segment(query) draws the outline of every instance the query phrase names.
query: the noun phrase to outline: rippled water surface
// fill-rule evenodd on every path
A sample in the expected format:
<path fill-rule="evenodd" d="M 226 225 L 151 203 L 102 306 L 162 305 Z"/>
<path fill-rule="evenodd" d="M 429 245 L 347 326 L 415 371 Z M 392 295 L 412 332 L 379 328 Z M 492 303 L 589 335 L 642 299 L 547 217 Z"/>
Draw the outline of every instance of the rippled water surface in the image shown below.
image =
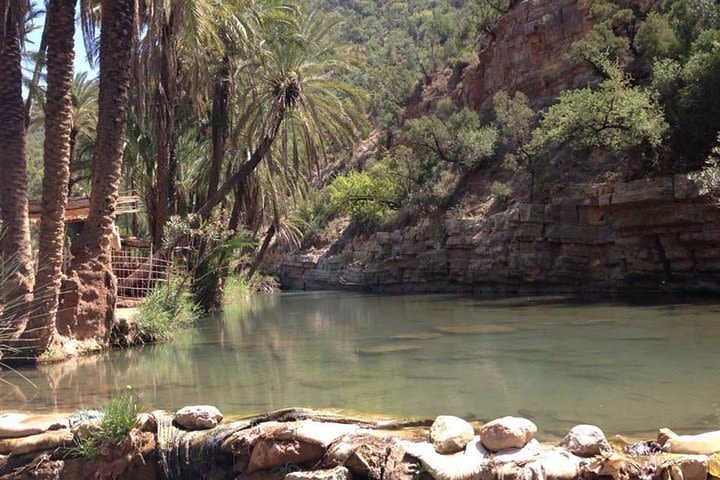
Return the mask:
<path fill-rule="evenodd" d="M 720 427 L 720 304 L 652 303 L 583 303 L 556 298 L 490 300 L 436 295 L 408 296 L 381 296 L 350 293 L 322 292 L 259 296 L 222 314 L 203 320 L 197 328 L 169 344 L 112 352 L 67 363 L 20 371 L 27 381 L 10 371 L 1 374 L 14 385 L 0 384 L 0 410 L 68 410 L 99 405 L 116 391 L 129 385 L 143 395 L 144 403 L 154 408 L 174 409 L 187 404 L 215 404 L 227 414 L 255 413 L 292 406 L 334 408 L 395 416 L 432 417 L 439 414 L 453 414 L 483 421 L 509 413 L 533 419 L 547 438 L 560 435 L 575 423 L 595 423 L 610 432 L 641 436 L 663 426 L 690 431 Z"/>

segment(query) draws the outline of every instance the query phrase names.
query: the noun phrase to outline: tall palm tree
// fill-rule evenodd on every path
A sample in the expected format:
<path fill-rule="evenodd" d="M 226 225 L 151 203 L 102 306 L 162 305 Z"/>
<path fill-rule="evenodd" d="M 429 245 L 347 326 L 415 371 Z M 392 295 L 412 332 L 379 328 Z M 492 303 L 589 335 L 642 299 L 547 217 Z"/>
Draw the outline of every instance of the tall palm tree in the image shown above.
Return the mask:
<path fill-rule="evenodd" d="M 147 0 L 141 3 L 141 16 L 145 32 L 140 47 L 142 56 L 138 65 L 138 100 L 142 103 L 138 109 L 139 118 L 143 119 L 147 110 L 156 138 L 156 149 L 155 182 L 150 215 L 153 220 L 151 227 L 154 243 L 162 243 L 164 225 L 169 217 L 172 195 L 172 184 L 177 168 L 177 160 L 175 153 L 177 110 L 181 94 L 181 74 L 185 77 L 190 89 L 197 93 L 199 86 L 207 80 L 207 60 L 223 49 L 223 30 L 236 32 L 245 30 L 228 6 L 229 2 L 218 0 Z M 146 109 L 144 103 L 153 107 Z"/>
<path fill-rule="evenodd" d="M 95 133 L 98 117 L 98 81 L 97 77 L 89 78 L 86 71 L 75 76 L 72 92 L 72 129 L 70 135 L 70 155 L 71 163 L 70 167 L 71 176 L 68 188 L 68 194 L 72 195 L 73 187 L 79 183 L 90 178 L 91 158 L 95 142 Z"/>
<path fill-rule="evenodd" d="M 72 95 L 74 60 L 75 13 L 77 0 L 49 0 L 47 15 L 47 89 L 45 104 L 45 126 L 42 207 L 39 240 L 38 270 L 36 278 L 36 288 L 42 295 L 39 312 L 30 319 L 24 336 L 33 339 L 35 354 L 39 356 L 47 349 L 56 334 L 55 320 L 62 277 L 65 237 L 65 210 L 67 202 L 72 140 L 71 133 L 73 128 L 72 107 Z"/>
<path fill-rule="evenodd" d="M 364 93 L 338 79 L 338 75 L 349 68 L 351 59 L 339 53 L 330 36 L 338 22 L 312 14 L 301 16 L 299 24 L 287 28 L 298 29 L 293 33 L 277 29 L 267 41 L 265 54 L 240 67 L 240 85 L 236 88 L 238 95 L 232 101 L 240 111 L 236 115 L 234 137 L 244 139 L 247 158 L 198 210 L 199 218 L 208 218 L 213 210 L 236 187 L 243 184 L 270 153 L 276 140 L 280 139 L 277 154 L 283 156 L 282 171 L 300 176 L 300 162 L 317 166 L 324 157 L 327 144 L 341 145 L 351 143 L 366 125 L 359 113 Z"/>
<path fill-rule="evenodd" d="M 111 269 L 111 251 L 110 242 L 116 215 L 116 204 L 119 192 L 129 96 L 131 59 L 133 54 L 136 27 L 135 18 L 136 9 L 135 0 L 101 0 L 100 73 L 98 124 L 92 166 L 92 186 L 89 214 L 80 237 L 75 247 L 72 269 L 76 274 L 79 302 L 73 318 L 58 327 L 68 329 L 77 338 L 107 338 L 115 318 L 116 280 Z"/>
<path fill-rule="evenodd" d="M 7 280 L 11 285 L 3 290 L 6 294 L 5 301 L 23 299 L 22 303 L 15 301 L 15 305 L 29 304 L 34 281 L 30 235 L 27 190 L 27 172 L 25 143 L 26 127 L 24 106 L 22 96 L 21 48 L 23 36 L 24 17 L 29 8 L 29 2 L 22 0 L 0 0 L 0 113 L 0 184 L 0 210 L 5 231 L 2 240 L 2 256 L 7 259 L 13 255 L 19 265 Z M 27 323 L 27 315 L 16 315 L 14 338 L 20 336 Z"/>

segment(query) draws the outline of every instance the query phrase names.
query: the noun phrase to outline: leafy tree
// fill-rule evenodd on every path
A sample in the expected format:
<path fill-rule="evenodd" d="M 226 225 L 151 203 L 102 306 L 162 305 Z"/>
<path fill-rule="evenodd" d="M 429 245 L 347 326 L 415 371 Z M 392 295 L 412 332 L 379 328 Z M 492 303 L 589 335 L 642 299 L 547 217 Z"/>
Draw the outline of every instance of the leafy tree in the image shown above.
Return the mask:
<path fill-rule="evenodd" d="M 532 124 L 535 118 L 535 112 L 529 105 L 529 101 L 526 95 L 518 90 L 512 97 L 506 91 L 500 91 L 493 98 L 493 107 L 495 118 L 495 124 L 499 134 L 499 140 L 506 151 L 514 151 L 529 142 L 532 129 Z"/>
<path fill-rule="evenodd" d="M 559 97 L 557 102 L 542 114 L 539 126 L 533 133 L 532 149 L 536 151 L 554 149 L 567 144 L 575 150 L 589 150 L 602 147 L 616 156 L 638 148 L 658 149 L 668 128 L 661 108 L 654 93 L 648 89 L 632 85 L 629 78 L 619 67 L 604 60 L 603 64 L 608 77 L 595 88 L 588 87 L 563 92 Z"/>
<path fill-rule="evenodd" d="M 354 172 L 338 177 L 329 185 L 328 190 L 330 194 L 330 206 L 333 211 L 352 216 L 354 220 L 364 225 L 373 224 L 387 217 L 392 211 L 397 209 L 400 205 L 397 200 L 398 191 L 397 184 L 391 175 L 388 166 L 384 163 L 378 162 L 365 172 Z"/>
<path fill-rule="evenodd" d="M 405 142 L 424 155 L 429 155 L 426 161 L 432 165 L 443 162 L 472 166 L 494 154 L 498 133 L 494 127 L 488 126 L 481 126 L 478 114 L 467 107 L 455 112 L 449 113 L 452 109 L 451 105 L 446 101 L 438 105 L 438 114 L 420 117 L 408 121 L 401 135 L 401 141 Z"/>
<path fill-rule="evenodd" d="M 676 32 L 673 28 L 669 20 L 664 16 L 656 12 L 651 12 L 639 27 L 635 39 L 635 43 L 637 47 L 649 61 L 659 58 L 675 57 L 679 52 L 681 48 L 680 41 Z"/>

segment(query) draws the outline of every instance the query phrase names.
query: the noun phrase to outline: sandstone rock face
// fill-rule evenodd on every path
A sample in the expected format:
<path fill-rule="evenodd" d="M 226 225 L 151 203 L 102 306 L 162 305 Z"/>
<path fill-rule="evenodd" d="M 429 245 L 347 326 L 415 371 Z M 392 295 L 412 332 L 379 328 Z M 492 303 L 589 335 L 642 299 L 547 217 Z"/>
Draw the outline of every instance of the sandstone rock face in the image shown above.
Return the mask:
<path fill-rule="evenodd" d="M 472 426 L 467 422 L 460 418 L 452 416 L 438 416 L 432 425 L 429 433 L 430 439 L 436 451 L 441 454 L 453 454 L 464 450 L 467 445 L 474 437 L 474 431 Z"/>
<path fill-rule="evenodd" d="M 701 197 L 685 174 L 623 183 L 578 185 L 546 204 L 518 204 L 503 212 L 482 218 L 442 218 L 430 225 L 424 224 L 347 239 L 322 249 L 286 255 L 276 254 L 268 259 L 265 270 L 280 277 L 284 289 L 322 289 L 355 288 L 400 292 L 428 292 L 447 291 L 483 294 L 521 293 L 526 294 L 563 291 L 621 292 L 626 290 L 652 292 L 685 291 L 720 292 L 720 210 Z"/>
<path fill-rule="evenodd" d="M 285 480 L 351 480 L 351 474 L 347 468 L 339 466 L 333 469 L 325 470 L 318 470 L 306 472 L 291 472 L 285 476 Z"/>
<path fill-rule="evenodd" d="M 501 89 L 511 93 L 518 90 L 522 91 L 532 99 L 536 107 L 544 106 L 572 81 L 577 86 L 586 83 L 594 77 L 588 66 L 569 60 L 566 56 L 571 44 L 584 36 L 592 26 L 585 16 L 586 0 L 552 0 L 519 2 L 506 14 L 501 17 L 494 29 L 494 35 L 488 36 L 488 43 L 481 49 L 477 66 L 466 71 L 463 81 L 464 90 L 469 106 L 482 111 L 491 105 L 493 95 Z"/>
<path fill-rule="evenodd" d="M 572 428 L 568 434 L 560 441 L 559 446 L 563 447 L 575 455 L 582 457 L 589 457 L 598 455 L 604 451 L 610 451 L 611 448 L 604 434 L 600 428 L 590 425 L 579 425 Z"/>
<path fill-rule="evenodd" d="M 527 419 L 515 417 L 504 417 L 483 425 L 480 430 L 480 438 L 484 447 L 493 452 L 496 452 L 508 449 L 518 449 L 522 448 L 536 436 L 537 428 L 534 423 Z"/>
<path fill-rule="evenodd" d="M 223 416 L 219 410 L 213 406 L 186 406 L 176 412 L 174 421 L 180 426 L 188 430 L 204 430 L 214 428 L 223 420 Z"/>

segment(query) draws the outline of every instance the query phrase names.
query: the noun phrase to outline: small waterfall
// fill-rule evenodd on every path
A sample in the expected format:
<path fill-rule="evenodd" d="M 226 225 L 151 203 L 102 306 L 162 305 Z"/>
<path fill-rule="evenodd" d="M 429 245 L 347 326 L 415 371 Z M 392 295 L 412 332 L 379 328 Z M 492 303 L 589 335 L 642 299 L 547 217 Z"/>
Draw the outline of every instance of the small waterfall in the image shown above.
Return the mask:
<path fill-rule="evenodd" d="M 250 426 L 249 422 L 237 422 L 219 426 L 212 430 L 204 431 L 190 432 L 177 428 L 173 423 L 173 415 L 164 415 L 157 419 L 157 448 L 160 478 L 164 480 L 195 480 L 205 477 L 215 465 L 228 467 L 228 473 L 232 472 L 232 458 L 225 458 L 220 451 L 220 447 L 227 438 L 234 433 Z"/>

